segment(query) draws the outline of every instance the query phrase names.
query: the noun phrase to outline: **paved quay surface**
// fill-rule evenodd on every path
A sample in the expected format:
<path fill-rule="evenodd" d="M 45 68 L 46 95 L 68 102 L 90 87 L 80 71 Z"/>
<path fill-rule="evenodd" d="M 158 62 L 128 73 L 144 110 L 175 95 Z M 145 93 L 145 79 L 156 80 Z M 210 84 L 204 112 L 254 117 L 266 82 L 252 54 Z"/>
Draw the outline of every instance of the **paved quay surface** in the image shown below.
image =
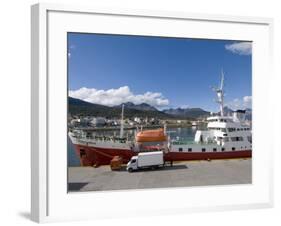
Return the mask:
<path fill-rule="evenodd" d="M 248 184 L 252 182 L 252 159 L 229 159 L 228 160 L 194 161 L 175 162 L 172 167 L 168 163 L 165 167 L 154 170 L 146 169 L 130 173 L 126 171 L 126 166 L 124 165 L 120 171 L 111 171 L 110 166 L 101 166 L 97 168 L 89 167 L 68 167 L 68 184 L 69 192 L 82 191 L 102 191 L 117 190 L 132 189 L 155 188 L 180 187 L 196 186 L 217 185 Z"/>

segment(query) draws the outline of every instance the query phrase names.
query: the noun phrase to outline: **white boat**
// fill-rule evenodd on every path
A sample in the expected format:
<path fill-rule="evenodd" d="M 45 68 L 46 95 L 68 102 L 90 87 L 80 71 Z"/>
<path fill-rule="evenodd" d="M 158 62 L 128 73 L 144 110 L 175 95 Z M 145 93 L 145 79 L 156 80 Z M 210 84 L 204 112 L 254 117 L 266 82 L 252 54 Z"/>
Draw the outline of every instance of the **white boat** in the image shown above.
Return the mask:
<path fill-rule="evenodd" d="M 217 102 L 220 107 L 220 115 L 208 117 L 207 120 L 207 130 L 197 130 L 193 142 L 177 141 L 171 141 L 169 145 L 169 152 L 167 155 L 167 159 L 173 160 L 190 159 L 215 159 L 220 158 L 251 157 L 252 153 L 252 135 L 250 126 L 245 121 L 245 111 L 241 110 L 235 111 L 232 116 L 225 116 L 224 111 L 224 75 L 222 72 L 220 87 L 213 89 L 217 95 Z"/>

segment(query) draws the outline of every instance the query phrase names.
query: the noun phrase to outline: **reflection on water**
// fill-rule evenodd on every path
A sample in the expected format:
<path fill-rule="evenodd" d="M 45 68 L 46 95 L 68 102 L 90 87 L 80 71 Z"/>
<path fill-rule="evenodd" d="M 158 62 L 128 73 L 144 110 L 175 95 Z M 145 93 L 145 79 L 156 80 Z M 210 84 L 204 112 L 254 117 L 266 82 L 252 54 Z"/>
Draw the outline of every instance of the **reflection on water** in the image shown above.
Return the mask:
<path fill-rule="evenodd" d="M 183 128 L 177 127 L 179 128 L 167 128 L 167 132 L 172 140 L 187 141 L 193 141 L 196 131 L 196 127 L 189 127 Z M 71 166 L 79 166 L 80 164 L 79 160 L 75 153 L 73 145 L 70 140 L 69 138 L 68 140 L 68 165 Z M 120 132 L 116 130 L 112 131 L 102 131 L 94 132 L 93 135 L 100 136 L 114 136 L 118 137 L 120 136 Z M 136 132 L 135 128 L 131 130 L 124 130 L 124 137 L 134 137 L 136 133 Z"/>

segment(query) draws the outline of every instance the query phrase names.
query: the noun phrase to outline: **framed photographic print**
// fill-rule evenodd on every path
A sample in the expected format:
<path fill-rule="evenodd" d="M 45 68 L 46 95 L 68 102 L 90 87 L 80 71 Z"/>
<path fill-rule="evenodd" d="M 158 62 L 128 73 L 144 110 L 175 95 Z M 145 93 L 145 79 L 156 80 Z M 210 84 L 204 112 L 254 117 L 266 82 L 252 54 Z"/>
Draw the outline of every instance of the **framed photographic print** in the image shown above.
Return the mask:
<path fill-rule="evenodd" d="M 271 88 L 272 19 L 260 18 L 191 14 L 179 12 L 163 12 L 132 10 L 109 10 L 47 4 L 32 5 L 32 206 L 32 219 L 38 222 L 115 217 L 125 217 L 129 215 L 146 215 L 184 213 L 190 211 L 200 211 L 268 207 L 272 206 L 272 144 L 270 135 L 272 114 Z"/>

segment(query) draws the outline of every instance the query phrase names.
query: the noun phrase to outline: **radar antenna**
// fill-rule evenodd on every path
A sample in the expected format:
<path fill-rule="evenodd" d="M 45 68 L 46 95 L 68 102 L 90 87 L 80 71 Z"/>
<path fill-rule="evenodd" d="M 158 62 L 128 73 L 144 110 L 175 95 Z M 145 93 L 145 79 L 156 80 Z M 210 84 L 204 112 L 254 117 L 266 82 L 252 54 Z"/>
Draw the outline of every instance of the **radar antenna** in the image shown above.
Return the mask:
<path fill-rule="evenodd" d="M 220 112 L 221 116 L 224 116 L 224 89 L 223 91 L 224 85 L 224 73 L 222 69 L 221 72 L 221 79 L 220 84 L 218 88 L 213 88 L 213 91 L 215 91 L 217 95 L 217 99 L 216 101 L 220 106 Z"/>

